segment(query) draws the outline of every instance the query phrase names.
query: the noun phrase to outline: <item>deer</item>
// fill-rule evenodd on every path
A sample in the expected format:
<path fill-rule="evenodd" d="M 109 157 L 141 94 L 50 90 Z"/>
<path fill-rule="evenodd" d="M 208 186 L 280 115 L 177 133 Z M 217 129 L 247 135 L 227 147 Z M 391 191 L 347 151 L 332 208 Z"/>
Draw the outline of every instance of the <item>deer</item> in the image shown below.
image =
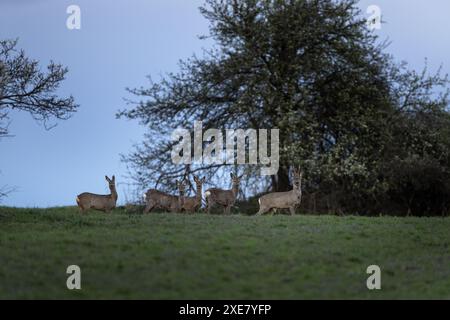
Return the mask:
<path fill-rule="evenodd" d="M 225 190 L 216 188 L 212 188 L 205 191 L 205 197 L 207 204 L 207 211 L 209 215 L 211 209 L 216 203 L 224 208 L 224 214 L 230 214 L 230 209 L 234 204 L 238 195 L 239 189 L 239 184 L 242 177 L 238 177 L 231 173 L 230 172 L 230 176 L 232 180 L 232 190 Z"/>
<path fill-rule="evenodd" d="M 202 186 L 205 182 L 206 180 L 204 176 L 202 179 L 194 175 L 194 180 L 196 184 L 196 193 L 195 197 L 184 197 L 184 201 L 182 207 L 182 209 L 186 211 L 186 212 L 193 213 L 197 211 L 201 208 L 202 204 Z"/>
<path fill-rule="evenodd" d="M 275 210 L 280 209 L 289 209 L 291 215 L 295 215 L 295 209 L 300 205 L 302 196 L 301 183 L 303 172 L 298 169 L 294 168 L 293 177 L 293 190 L 286 192 L 282 192 L 270 193 L 260 197 L 258 201 L 260 206 L 259 210 L 256 215 L 258 216 L 263 214 L 273 209 Z"/>
<path fill-rule="evenodd" d="M 168 194 L 158 190 L 154 189 L 149 189 L 144 195 L 144 199 L 146 203 L 146 206 L 144 210 L 145 214 L 151 212 L 154 208 L 167 210 L 173 213 L 181 210 L 184 200 L 185 182 L 180 182 L 176 179 L 176 184 L 179 191 L 179 195 L 177 196 Z"/>
<path fill-rule="evenodd" d="M 77 196 L 76 201 L 79 208 L 82 213 L 85 213 L 87 210 L 92 209 L 102 211 L 108 213 L 116 207 L 118 196 L 115 185 L 115 176 L 113 175 L 111 180 L 107 175 L 105 178 L 109 184 L 109 188 L 111 193 L 108 195 L 101 195 L 90 193 L 83 193 Z"/>

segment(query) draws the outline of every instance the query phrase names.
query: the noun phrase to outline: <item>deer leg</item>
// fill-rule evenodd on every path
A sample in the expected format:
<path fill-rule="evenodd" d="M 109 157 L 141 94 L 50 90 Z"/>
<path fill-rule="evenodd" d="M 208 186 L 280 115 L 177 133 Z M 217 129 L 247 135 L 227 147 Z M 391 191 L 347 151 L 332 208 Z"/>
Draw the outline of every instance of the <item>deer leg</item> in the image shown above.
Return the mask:
<path fill-rule="evenodd" d="M 147 203 L 146 207 L 145 208 L 143 213 L 146 214 L 150 212 L 154 207 L 154 204 L 152 203 Z"/>
<path fill-rule="evenodd" d="M 178 210 L 181 214 L 181 211 L 179 207 L 178 206 L 174 207 L 172 205 L 169 209 L 169 212 L 173 213 L 177 213 Z"/>
<path fill-rule="evenodd" d="M 210 212 L 212 204 L 209 198 L 207 198 L 207 213 L 210 214 Z"/>
<path fill-rule="evenodd" d="M 80 201 L 78 197 L 76 198 L 77 206 L 79 207 L 80 213 L 84 213 L 84 209 L 83 206 L 82 206 Z"/>
<path fill-rule="evenodd" d="M 289 207 L 290 213 L 291 215 L 295 215 L 295 208 L 293 207 Z"/>
<path fill-rule="evenodd" d="M 260 216 L 269 211 L 270 208 L 265 207 L 261 206 L 259 210 L 256 214 L 258 216 Z"/>
<path fill-rule="evenodd" d="M 89 208 L 83 207 L 80 203 L 79 207 L 81 215 L 82 214 L 86 214 L 86 212 L 87 212 Z"/>
<path fill-rule="evenodd" d="M 225 206 L 224 211 L 224 212 L 226 215 L 230 215 L 232 213 L 230 212 L 231 206 L 229 205 L 227 206 Z"/>

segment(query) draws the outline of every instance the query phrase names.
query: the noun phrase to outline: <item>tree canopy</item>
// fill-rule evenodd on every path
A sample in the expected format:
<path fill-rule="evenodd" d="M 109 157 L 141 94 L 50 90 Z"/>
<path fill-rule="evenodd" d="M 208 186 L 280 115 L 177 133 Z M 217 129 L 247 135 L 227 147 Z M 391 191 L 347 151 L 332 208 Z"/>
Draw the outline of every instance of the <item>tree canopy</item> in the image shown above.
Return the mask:
<path fill-rule="evenodd" d="M 8 136 L 9 133 L 8 128 L 10 120 L 9 113 L 12 110 L 16 110 L 28 112 L 36 120 L 43 123 L 48 128 L 53 127 L 48 121 L 53 119 L 62 120 L 68 119 L 77 110 L 78 106 L 75 102 L 73 97 L 62 98 L 58 96 L 56 92 L 67 73 L 68 69 L 59 64 L 52 62 L 47 66 L 47 72 L 41 71 L 38 62 L 27 57 L 24 51 L 16 48 L 18 40 L 0 40 L 0 138 Z M 14 188 L 0 187 L 0 200 L 8 195 Z"/>
<path fill-rule="evenodd" d="M 170 152 L 174 142 L 170 141 L 170 133 L 178 127 L 191 128 L 195 120 L 202 120 L 205 128 L 278 128 L 280 132 L 280 171 L 269 179 L 258 177 L 255 168 L 248 166 L 244 168 L 248 181 L 247 188 L 257 192 L 270 189 L 281 191 L 290 189 L 290 167 L 300 164 L 305 171 L 305 188 L 314 203 L 313 210 L 374 213 L 386 211 L 386 206 L 404 213 L 414 211 L 441 213 L 449 209 L 446 200 L 440 200 L 438 207 L 426 207 L 430 203 L 448 195 L 449 159 L 449 124 L 447 78 L 439 73 L 430 76 L 426 68 L 420 73 L 408 69 L 406 64 L 395 62 L 394 58 L 384 52 L 387 44 L 380 41 L 367 27 L 366 21 L 353 0 L 208 0 L 200 10 L 210 24 L 210 34 L 205 36 L 215 41 L 215 46 L 200 57 L 194 56 L 180 63 L 179 72 L 168 74 L 157 82 L 150 81 L 150 86 L 128 90 L 140 101 L 119 112 L 118 116 L 138 120 L 149 129 L 144 141 L 129 155 L 123 158 L 130 165 L 137 183 L 143 187 L 158 182 L 169 186 L 173 179 L 186 175 L 186 168 L 170 162 Z M 405 170 L 425 170 L 429 185 L 440 176 L 440 186 L 433 199 L 423 199 L 424 181 L 410 182 L 419 173 L 395 171 L 395 165 Z M 196 165 L 187 170 L 206 174 L 212 182 L 213 176 L 226 165 Z M 399 173 L 406 181 L 398 180 Z"/>

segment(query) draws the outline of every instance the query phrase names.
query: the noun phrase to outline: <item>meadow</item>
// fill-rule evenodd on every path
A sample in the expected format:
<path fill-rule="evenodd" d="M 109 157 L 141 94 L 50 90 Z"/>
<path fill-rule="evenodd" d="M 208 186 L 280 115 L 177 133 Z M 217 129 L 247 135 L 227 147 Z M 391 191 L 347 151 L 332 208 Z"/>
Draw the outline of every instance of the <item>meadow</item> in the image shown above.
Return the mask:
<path fill-rule="evenodd" d="M 281 215 L 257 217 L 235 214 L 230 216 L 198 214 L 193 215 L 155 213 L 143 215 L 120 208 L 107 215 L 92 211 L 82 216 L 75 207 L 37 209 L 0 208 L 0 299 L 271 299 L 393 299 L 450 298 L 450 218 L 416 218 L 339 216 Z M 68 290 L 66 286 L 66 267 L 74 264 L 81 267 L 81 290 Z M 380 265 L 382 289 L 370 291 L 366 288 L 367 266 Z"/>

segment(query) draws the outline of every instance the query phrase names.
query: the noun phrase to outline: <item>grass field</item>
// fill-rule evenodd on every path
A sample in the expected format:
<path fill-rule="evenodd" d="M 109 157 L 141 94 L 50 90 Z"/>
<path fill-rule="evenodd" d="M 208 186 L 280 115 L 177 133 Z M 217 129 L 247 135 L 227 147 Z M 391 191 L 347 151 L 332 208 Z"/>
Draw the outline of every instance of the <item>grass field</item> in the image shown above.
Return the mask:
<path fill-rule="evenodd" d="M 31 298 L 89 299 L 98 298 L 176 299 L 325 299 L 350 298 L 374 299 L 389 298 L 450 298 L 450 219 L 434 218 L 396 218 L 388 217 L 372 218 L 298 215 L 294 217 L 280 215 L 260 217 L 244 216 L 153 214 L 149 215 L 129 214 L 119 209 L 109 215 L 93 212 L 83 216 L 74 208 L 32 209 L 18 209 L 0 208 L 0 299 Z M 373 264 L 380 265 L 382 272 L 382 290 L 369 291 L 366 287 L 366 268 Z M 73 264 L 79 265 L 82 273 L 82 290 L 69 291 L 66 287 L 66 267 Z"/>

